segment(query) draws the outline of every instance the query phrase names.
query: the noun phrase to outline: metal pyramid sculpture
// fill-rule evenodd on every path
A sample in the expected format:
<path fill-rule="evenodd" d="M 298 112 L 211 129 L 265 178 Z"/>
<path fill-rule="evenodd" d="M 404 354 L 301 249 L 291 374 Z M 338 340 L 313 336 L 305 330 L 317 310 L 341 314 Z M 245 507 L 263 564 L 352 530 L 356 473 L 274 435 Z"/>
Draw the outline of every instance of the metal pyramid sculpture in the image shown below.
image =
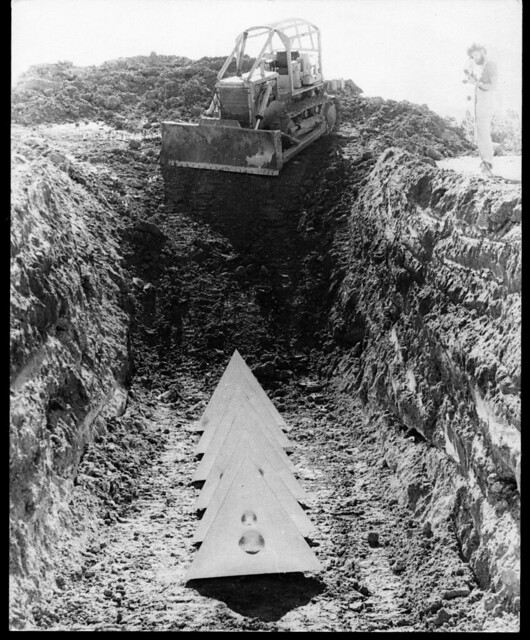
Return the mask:
<path fill-rule="evenodd" d="M 201 417 L 194 427 L 195 431 L 203 431 L 209 427 L 210 423 L 218 417 L 220 412 L 224 410 L 225 403 L 228 403 L 237 386 L 244 385 L 257 399 L 259 398 L 274 420 L 282 430 L 287 430 L 287 426 L 284 420 L 251 371 L 242 358 L 237 350 L 235 350 L 212 396 Z"/>
<path fill-rule="evenodd" d="M 293 447 L 284 432 L 289 428 L 236 349 L 195 428 L 196 432 L 203 432 L 194 452 L 201 457 L 191 482 L 202 482 L 203 486 L 194 508 L 203 513 L 192 542 L 200 546 L 186 577 L 186 581 L 204 578 L 275 573 L 319 571 L 322 567 L 306 541 L 315 537 L 317 531 L 300 505 L 308 505 L 309 499 L 294 475 L 295 467 L 285 452 Z"/>
<path fill-rule="evenodd" d="M 292 473 L 285 467 L 284 462 L 273 449 L 265 449 L 261 439 L 254 440 L 246 438 L 238 441 L 229 459 L 216 459 L 212 468 L 200 492 L 194 505 L 195 511 L 202 511 L 207 508 L 220 480 L 229 472 L 229 468 L 233 461 L 242 459 L 245 455 L 249 455 L 260 462 L 260 468 L 267 469 L 272 469 L 276 477 L 278 477 L 290 492 L 297 502 L 306 506 L 310 506 L 310 498 Z"/>
<path fill-rule="evenodd" d="M 224 411 L 225 406 L 229 402 L 231 395 L 234 391 L 234 382 L 241 382 L 245 379 L 237 361 L 233 355 L 230 360 L 219 381 L 201 417 L 194 426 L 195 430 L 201 432 L 208 428 L 213 420 L 217 418 L 220 412 Z"/>
<path fill-rule="evenodd" d="M 270 452 L 282 461 L 286 472 L 293 473 L 295 468 L 283 449 L 278 443 L 274 436 L 269 433 L 260 423 L 257 415 L 250 406 L 245 405 L 238 410 L 227 430 L 218 429 L 199 463 L 191 482 L 198 482 L 205 481 L 216 461 L 225 464 L 229 459 L 234 448 L 239 440 L 244 440 L 249 448 L 254 443 L 258 444 L 263 452 Z M 281 467 L 278 467 L 278 472 L 282 471 Z"/>
<path fill-rule="evenodd" d="M 205 512 L 192 539 L 192 545 L 202 542 L 208 531 L 225 497 L 235 478 L 239 472 L 244 460 L 248 459 L 252 461 L 267 484 L 304 538 L 313 538 L 317 532 L 316 528 L 286 485 L 276 473 L 267 459 L 263 457 L 259 462 L 255 462 L 254 453 L 245 455 L 236 450 L 233 455 L 224 473 L 217 484 L 209 501 Z"/>
<path fill-rule="evenodd" d="M 186 581 L 197 579 L 228 576 L 294 572 L 319 571 L 322 567 L 300 532 L 255 465 L 247 456 L 243 461 L 216 514 L 186 576 Z"/>
<path fill-rule="evenodd" d="M 287 451 L 292 451 L 292 445 L 288 438 L 271 416 L 261 398 L 257 397 L 248 390 L 246 390 L 235 381 L 234 384 L 234 390 L 224 406 L 224 411 L 218 419 L 214 419 L 209 422 L 208 427 L 204 430 L 195 450 L 196 455 L 204 454 L 218 430 L 223 432 L 229 429 L 237 412 L 244 406 L 248 406 L 255 413 L 260 425 L 267 429 L 270 434 L 275 437 L 280 445 Z"/>
<path fill-rule="evenodd" d="M 250 369 L 236 348 L 232 357 L 235 363 L 240 369 L 257 396 L 262 399 L 273 416 L 283 430 L 288 430 L 288 427 L 283 418 L 267 395 Z"/>

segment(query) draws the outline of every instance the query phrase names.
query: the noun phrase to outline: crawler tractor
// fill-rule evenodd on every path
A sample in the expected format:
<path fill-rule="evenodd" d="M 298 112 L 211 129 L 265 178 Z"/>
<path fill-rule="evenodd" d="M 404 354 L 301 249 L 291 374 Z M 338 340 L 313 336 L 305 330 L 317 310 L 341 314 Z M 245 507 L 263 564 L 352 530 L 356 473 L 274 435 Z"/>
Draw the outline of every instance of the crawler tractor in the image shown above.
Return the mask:
<path fill-rule="evenodd" d="M 337 98 L 326 94 L 322 70 L 320 32 L 317 27 L 304 20 L 295 18 L 262 26 L 249 27 L 237 37 L 235 46 L 217 75 L 212 102 L 198 123 L 162 122 L 162 145 L 160 161 L 168 167 L 186 167 L 266 175 L 278 175 L 283 165 L 296 154 L 323 135 L 331 132 L 338 126 L 339 104 Z M 260 48 L 255 59 L 244 52 L 253 38 Z M 253 60 L 249 70 L 243 73 L 243 66 L 249 60 Z"/>

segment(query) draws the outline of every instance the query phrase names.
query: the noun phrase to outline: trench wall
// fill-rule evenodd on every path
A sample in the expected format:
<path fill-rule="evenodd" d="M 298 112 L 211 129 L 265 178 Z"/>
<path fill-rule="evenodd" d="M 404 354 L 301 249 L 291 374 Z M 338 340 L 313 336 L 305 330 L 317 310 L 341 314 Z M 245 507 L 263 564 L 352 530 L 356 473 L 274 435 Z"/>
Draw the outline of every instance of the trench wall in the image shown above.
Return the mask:
<path fill-rule="evenodd" d="M 333 376 L 342 390 L 359 395 L 373 412 L 374 429 L 378 429 L 387 462 L 396 473 L 396 488 L 401 500 L 434 525 L 444 519 L 453 521 L 463 556 L 468 559 L 483 589 L 491 586 L 501 601 L 517 607 L 519 592 L 520 378 L 521 208 L 520 185 L 459 175 L 430 166 L 404 151 L 393 147 L 382 153 L 353 201 L 346 228 L 334 237 L 335 266 L 330 276 L 330 309 L 323 372 Z M 403 454 L 393 436 L 393 429 L 406 429 L 418 446 L 414 460 Z"/>
<path fill-rule="evenodd" d="M 10 380 L 10 590 L 12 626 L 23 625 L 27 615 L 27 608 L 53 576 L 53 560 L 59 538 L 76 526 L 70 503 L 78 466 L 86 447 L 104 427 L 105 418 L 123 413 L 127 396 L 125 388 L 129 373 L 127 291 L 122 269 L 115 216 L 103 197 L 96 197 L 98 178 L 94 172 L 81 172 L 63 155 L 53 151 L 40 139 L 31 140 L 15 148 L 12 171 Z M 91 527 L 89 513 L 84 531 Z"/>

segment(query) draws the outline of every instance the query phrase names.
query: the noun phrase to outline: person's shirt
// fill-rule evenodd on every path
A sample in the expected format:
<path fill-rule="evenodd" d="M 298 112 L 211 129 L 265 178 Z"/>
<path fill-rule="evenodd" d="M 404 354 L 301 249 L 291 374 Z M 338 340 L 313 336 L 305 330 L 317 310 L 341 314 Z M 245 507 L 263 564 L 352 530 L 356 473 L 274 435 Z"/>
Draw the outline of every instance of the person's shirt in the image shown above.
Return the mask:
<path fill-rule="evenodd" d="M 477 76 L 479 81 L 479 85 L 477 85 L 477 90 L 482 91 L 492 91 L 497 89 L 498 79 L 497 67 L 496 63 L 490 60 L 485 60 L 481 66 L 481 71 Z"/>

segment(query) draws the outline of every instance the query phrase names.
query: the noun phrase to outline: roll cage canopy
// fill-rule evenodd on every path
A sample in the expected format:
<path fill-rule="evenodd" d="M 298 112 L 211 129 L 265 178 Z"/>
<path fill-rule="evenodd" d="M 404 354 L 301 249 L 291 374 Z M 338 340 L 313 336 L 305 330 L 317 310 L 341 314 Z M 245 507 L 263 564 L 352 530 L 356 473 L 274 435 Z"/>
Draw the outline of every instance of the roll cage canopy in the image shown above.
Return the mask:
<path fill-rule="evenodd" d="M 251 78 L 255 70 L 266 58 L 273 59 L 278 51 L 285 51 L 289 73 L 291 72 L 291 52 L 314 54 L 318 55 L 318 68 L 322 74 L 320 31 L 319 28 L 304 19 L 291 18 L 284 20 L 259 26 L 250 27 L 238 35 L 234 48 L 216 77 L 218 81 L 222 79 L 233 60 L 236 60 L 236 76 L 240 77 L 241 73 L 243 58 L 248 41 L 253 38 L 262 38 L 263 44 L 247 77 Z"/>

